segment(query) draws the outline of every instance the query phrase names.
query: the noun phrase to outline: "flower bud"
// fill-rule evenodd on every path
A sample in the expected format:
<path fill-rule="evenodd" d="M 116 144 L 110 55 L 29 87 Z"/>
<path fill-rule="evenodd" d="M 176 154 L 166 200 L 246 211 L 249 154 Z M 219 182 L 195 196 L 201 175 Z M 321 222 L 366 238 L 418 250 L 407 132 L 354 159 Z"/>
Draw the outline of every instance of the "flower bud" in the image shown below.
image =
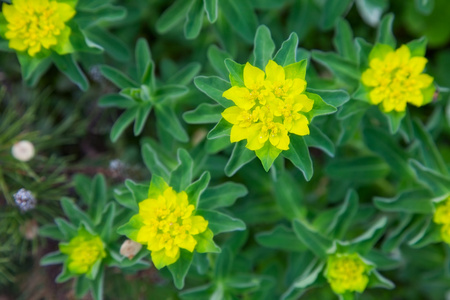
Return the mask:
<path fill-rule="evenodd" d="M 27 140 L 23 140 L 18 142 L 13 145 L 12 150 L 12 156 L 18 160 L 23 161 L 25 162 L 30 160 L 34 157 L 35 153 L 35 149 L 33 144 Z"/>
<path fill-rule="evenodd" d="M 130 259 L 131 259 L 141 250 L 142 246 L 141 244 L 134 241 L 127 239 L 129 240 L 124 241 L 120 249 L 120 254 L 129 258 Z"/>

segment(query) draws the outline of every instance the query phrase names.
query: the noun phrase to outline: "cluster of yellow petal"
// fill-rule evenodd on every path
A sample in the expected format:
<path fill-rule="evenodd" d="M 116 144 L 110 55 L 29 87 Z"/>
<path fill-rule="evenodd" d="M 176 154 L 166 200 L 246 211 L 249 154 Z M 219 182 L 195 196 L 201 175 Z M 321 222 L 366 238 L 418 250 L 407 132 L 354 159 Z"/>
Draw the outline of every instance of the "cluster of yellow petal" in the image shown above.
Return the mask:
<path fill-rule="evenodd" d="M 3 4 L 2 8 L 3 14 L 7 22 L 7 29 L 5 36 L 9 41 L 9 47 L 19 51 L 27 51 L 30 56 L 33 56 L 44 48 L 47 49 L 67 40 L 70 34 L 71 30 L 65 23 L 75 15 L 75 10 L 68 4 L 50 0 L 14 0 L 12 5 Z"/>
<path fill-rule="evenodd" d="M 281 150 L 288 150 L 290 141 L 288 132 L 299 135 L 309 135 L 309 121 L 303 113 L 308 112 L 312 109 L 314 101 L 305 95 L 306 81 L 300 78 L 287 78 L 285 68 L 270 60 L 264 71 L 247 63 L 244 68 L 243 77 L 245 87 L 233 86 L 223 93 L 223 97 L 233 101 L 235 105 L 228 108 L 222 113 L 223 118 L 233 125 L 230 138 L 231 143 L 247 139 L 247 148 L 251 150 L 257 150 L 262 148 L 268 140 L 274 146 Z"/>
<path fill-rule="evenodd" d="M 368 283 L 369 279 L 367 274 L 369 270 L 369 266 L 362 261 L 358 254 L 354 253 L 352 254 L 336 254 L 328 258 L 326 272 L 325 270 L 325 275 L 333 291 L 338 294 L 343 294 L 349 292 L 354 292 L 356 291 L 362 293 L 365 289 Z"/>
<path fill-rule="evenodd" d="M 101 239 L 98 235 L 93 235 L 86 231 L 87 230 L 82 229 L 76 237 L 72 238 L 68 244 L 60 244 L 59 248 L 61 252 L 69 256 L 67 266 L 69 271 L 75 274 L 85 274 L 90 272 L 94 264 L 99 260 L 106 256 L 103 243 Z"/>
<path fill-rule="evenodd" d="M 437 207 L 433 217 L 433 221 L 437 224 L 441 225 L 441 236 L 444 242 L 450 244 L 450 197 L 448 197 L 445 201 L 441 202 Z"/>
<path fill-rule="evenodd" d="M 137 236 L 137 242 L 146 244 L 151 253 L 152 259 L 156 266 L 162 266 L 169 265 L 177 261 L 180 255 L 180 248 L 193 252 L 197 242 L 193 236 L 203 232 L 207 229 L 208 223 L 202 216 L 193 215 L 195 207 L 191 204 L 189 204 L 187 195 L 184 191 L 177 193 L 169 186 L 164 192 L 154 199 L 147 199 L 139 203 L 139 217 L 143 225 L 139 230 Z"/>
<path fill-rule="evenodd" d="M 410 50 L 406 45 L 402 45 L 398 50 L 393 49 L 382 57 L 375 57 L 369 61 L 370 68 L 365 71 L 362 75 L 362 83 L 371 89 L 369 97 L 372 104 L 377 105 L 381 103 L 382 109 L 386 112 L 390 112 L 394 110 L 398 112 L 405 111 L 407 103 L 419 106 L 423 105 L 424 97 L 421 91 L 432 84 L 433 80 L 431 76 L 422 73 L 427 62 L 427 58 L 416 56 L 412 57 Z"/>

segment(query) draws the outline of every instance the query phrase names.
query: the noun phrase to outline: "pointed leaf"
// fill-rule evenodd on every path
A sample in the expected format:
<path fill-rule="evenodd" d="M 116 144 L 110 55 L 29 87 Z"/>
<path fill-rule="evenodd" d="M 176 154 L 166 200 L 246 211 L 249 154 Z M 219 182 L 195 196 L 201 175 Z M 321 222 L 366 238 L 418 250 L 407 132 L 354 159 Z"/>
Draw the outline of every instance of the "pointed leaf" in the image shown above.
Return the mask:
<path fill-rule="evenodd" d="M 318 232 L 313 229 L 306 223 L 297 219 L 293 220 L 293 228 L 295 233 L 302 243 L 311 250 L 314 254 L 323 259 L 326 259 L 328 251 L 333 247 L 332 241 L 324 237 Z"/>
<path fill-rule="evenodd" d="M 303 137 L 295 135 L 290 135 L 290 148 L 287 150 L 282 152 L 283 156 L 290 160 L 303 174 L 306 180 L 308 181 L 312 178 L 313 172 L 313 167 L 312 162 L 308 148 L 306 143 Z"/>
<path fill-rule="evenodd" d="M 253 51 L 255 62 L 254 60 L 254 65 L 259 68 L 263 70 L 267 64 L 270 59 L 272 59 L 272 55 L 275 49 L 275 45 L 272 39 L 270 30 L 266 25 L 260 25 L 257 30 L 254 41 L 254 51 Z"/>
<path fill-rule="evenodd" d="M 298 38 L 297 33 L 293 32 L 286 41 L 284 41 L 281 47 L 275 55 L 273 60 L 278 64 L 284 67 L 285 66 L 292 64 L 296 62 L 296 54 L 298 46 Z"/>
<path fill-rule="evenodd" d="M 205 210 L 197 210 L 197 214 L 203 216 L 208 222 L 208 228 L 210 228 L 215 235 L 225 232 L 245 230 L 246 226 L 244 222 L 240 220 L 224 214 L 216 211 L 209 210 Z"/>

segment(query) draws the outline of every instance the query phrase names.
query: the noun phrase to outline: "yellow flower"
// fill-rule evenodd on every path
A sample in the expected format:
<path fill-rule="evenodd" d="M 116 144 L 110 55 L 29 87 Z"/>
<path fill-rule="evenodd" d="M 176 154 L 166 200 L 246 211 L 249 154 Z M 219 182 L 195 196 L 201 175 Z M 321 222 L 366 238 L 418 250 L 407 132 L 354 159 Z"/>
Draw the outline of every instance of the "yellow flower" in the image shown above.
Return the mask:
<path fill-rule="evenodd" d="M 76 11 L 72 6 L 52 0 L 13 0 L 12 6 L 4 3 L 3 2 L 2 11 L 7 23 L 6 30 L 4 34 L 5 38 L 9 40 L 9 47 L 19 51 L 27 51 L 30 56 L 34 56 L 45 48 L 46 49 L 55 48 L 59 54 L 69 53 L 71 49 L 69 38 L 71 30 L 65 23 L 75 15 Z"/>
<path fill-rule="evenodd" d="M 365 289 L 369 281 L 368 274 L 370 267 L 360 258 L 358 254 L 355 253 L 351 254 L 336 254 L 328 258 L 327 265 L 325 272 L 325 275 L 333 291 L 338 294 L 343 294 L 349 292 L 357 292 L 362 293 Z"/>
<path fill-rule="evenodd" d="M 167 187 L 164 191 L 158 195 L 152 195 L 150 199 L 147 199 L 139 203 L 139 213 L 132 218 L 141 225 L 137 233 L 136 241 L 147 246 L 151 253 L 152 261 L 158 269 L 171 264 L 177 261 L 180 255 L 180 248 L 193 252 L 197 242 L 194 236 L 207 230 L 208 222 L 201 216 L 194 215 L 195 205 L 189 204 L 187 194 L 183 191 L 179 193 L 175 192 L 171 187 Z"/>
<path fill-rule="evenodd" d="M 444 202 L 439 203 L 437 207 L 433 217 L 433 221 L 437 224 L 441 225 L 440 232 L 441 230 L 441 236 L 444 242 L 450 244 L 450 197 L 443 201 Z"/>
<path fill-rule="evenodd" d="M 369 67 L 362 75 L 361 79 L 363 84 L 370 89 L 369 96 L 371 103 L 375 105 L 381 104 L 382 109 L 386 112 L 396 111 L 401 112 L 405 111 L 407 102 L 419 107 L 427 103 L 423 91 L 432 85 L 433 79 L 431 76 L 422 73 L 427 62 L 427 58 L 416 56 L 412 56 L 409 47 L 405 45 L 396 50 L 387 45 L 377 45 L 379 49 L 383 49 L 374 54 L 375 47 L 371 53 Z"/>
<path fill-rule="evenodd" d="M 94 235 L 90 233 L 82 227 L 78 232 L 77 236 L 71 239 L 69 243 L 59 244 L 60 251 L 68 256 L 67 267 L 70 272 L 76 274 L 85 274 L 90 273 L 95 263 L 106 256 L 103 243 L 101 239 L 98 235 Z"/>
<path fill-rule="evenodd" d="M 247 143 L 246 147 L 251 150 L 261 149 L 267 142 L 281 150 L 288 150 L 290 141 L 288 133 L 304 136 L 309 134 L 308 120 L 303 113 L 311 111 L 314 101 L 305 95 L 306 81 L 295 74 L 286 73 L 287 67 L 283 67 L 271 60 L 266 65 L 265 72 L 249 63 L 245 65 L 243 73 L 244 86 L 233 86 L 223 93 L 223 97 L 233 101 L 235 105 L 228 108 L 222 113 L 223 118 L 233 125 L 231 130 L 230 141 L 237 142 L 246 139 Z"/>

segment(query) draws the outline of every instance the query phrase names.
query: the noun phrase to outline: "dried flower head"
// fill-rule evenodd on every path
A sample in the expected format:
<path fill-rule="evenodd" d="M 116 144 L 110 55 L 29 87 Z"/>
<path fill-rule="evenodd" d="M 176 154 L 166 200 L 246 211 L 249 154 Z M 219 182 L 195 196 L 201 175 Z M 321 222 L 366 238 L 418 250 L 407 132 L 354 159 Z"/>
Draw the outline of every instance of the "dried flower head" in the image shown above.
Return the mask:
<path fill-rule="evenodd" d="M 35 153 L 35 149 L 33 144 L 25 139 L 14 144 L 11 150 L 11 152 L 14 158 L 18 160 L 23 161 L 25 162 L 30 160 L 34 157 Z"/>
<path fill-rule="evenodd" d="M 27 190 L 23 188 L 22 188 L 16 192 L 13 196 L 16 204 L 22 212 L 25 212 L 35 208 L 37 202 L 35 198 L 30 191 Z"/>

